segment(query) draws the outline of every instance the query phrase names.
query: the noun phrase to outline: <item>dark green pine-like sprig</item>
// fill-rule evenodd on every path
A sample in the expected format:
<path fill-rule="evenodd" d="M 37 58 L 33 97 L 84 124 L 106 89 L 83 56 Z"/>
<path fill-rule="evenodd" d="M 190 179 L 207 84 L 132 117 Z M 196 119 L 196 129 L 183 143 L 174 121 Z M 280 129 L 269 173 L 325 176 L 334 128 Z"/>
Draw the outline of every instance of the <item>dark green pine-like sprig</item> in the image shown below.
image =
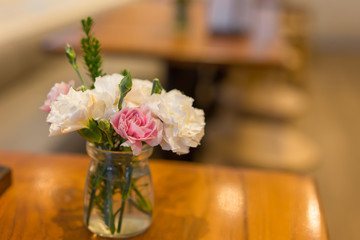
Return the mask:
<path fill-rule="evenodd" d="M 102 57 L 100 53 L 100 45 L 99 40 L 92 36 L 91 31 L 93 23 L 93 21 L 91 17 L 86 18 L 88 19 L 82 19 L 81 23 L 86 36 L 81 39 L 81 43 L 82 49 L 84 55 L 84 59 L 85 63 L 88 68 L 89 75 L 92 79 L 94 83 L 95 82 L 95 78 L 103 75 L 102 68 L 101 70 L 102 62 Z"/>

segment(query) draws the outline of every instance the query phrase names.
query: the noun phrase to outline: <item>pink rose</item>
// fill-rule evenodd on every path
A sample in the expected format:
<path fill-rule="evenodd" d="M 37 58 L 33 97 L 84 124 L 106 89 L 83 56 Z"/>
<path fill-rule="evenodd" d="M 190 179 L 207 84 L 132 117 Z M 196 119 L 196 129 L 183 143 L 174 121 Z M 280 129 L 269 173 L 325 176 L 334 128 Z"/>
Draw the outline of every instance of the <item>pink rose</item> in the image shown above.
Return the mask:
<path fill-rule="evenodd" d="M 159 144 L 162 138 L 162 124 L 160 120 L 153 117 L 149 109 L 141 106 L 136 108 L 124 108 L 120 111 L 116 113 L 111 117 L 110 121 L 115 131 L 123 138 L 128 140 L 121 145 L 124 146 L 130 146 L 132 150 L 134 155 L 140 155 L 142 148 L 142 141 L 152 146 L 155 146 Z"/>
<path fill-rule="evenodd" d="M 50 106 L 52 102 L 56 100 L 59 95 L 62 94 L 66 95 L 69 91 L 72 86 L 73 88 L 75 84 L 74 81 L 69 81 L 69 83 L 62 82 L 60 83 L 56 83 L 51 89 L 47 95 L 47 99 L 45 100 L 43 105 L 39 108 L 42 110 L 48 113 L 51 111 Z"/>

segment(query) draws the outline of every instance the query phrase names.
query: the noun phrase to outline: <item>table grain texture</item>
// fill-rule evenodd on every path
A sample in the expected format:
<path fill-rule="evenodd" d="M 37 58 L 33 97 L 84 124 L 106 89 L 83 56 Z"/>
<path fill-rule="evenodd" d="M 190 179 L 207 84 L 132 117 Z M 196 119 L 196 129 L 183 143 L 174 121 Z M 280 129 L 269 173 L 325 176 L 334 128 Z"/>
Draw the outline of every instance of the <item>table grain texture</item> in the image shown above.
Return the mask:
<path fill-rule="evenodd" d="M 155 202 L 152 226 L 145 233 L 130 239 L 162 240 L 203 239 L 207 240 L 248 239 L 254 240 L 283 239 L 328 239 L 323 213 L 316 189 L 312 179 L 306 176 L 272 171 L 262 171 L 174 161 L 151 160 L 150 164 L 154 183 Z M 13 183 L 0 197 L 0 240 L 62 239 L 67 240 L 100 239 L 85 228 L 82 220 L 83 212 L 83 191 L 89 159 L 86 155 L 58 154 L 43 154 L 0 152 L 0 165 L 11 167 L 13 174 Z"/>

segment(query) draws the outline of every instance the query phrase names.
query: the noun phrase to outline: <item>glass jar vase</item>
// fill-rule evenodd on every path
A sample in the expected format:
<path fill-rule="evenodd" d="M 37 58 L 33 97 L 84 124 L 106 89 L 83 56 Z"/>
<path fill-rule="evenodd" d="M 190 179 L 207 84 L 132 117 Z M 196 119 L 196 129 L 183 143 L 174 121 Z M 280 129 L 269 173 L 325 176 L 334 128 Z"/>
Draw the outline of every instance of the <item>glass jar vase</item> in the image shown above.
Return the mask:
<path fill-rule="evenodd" d="M 102 237 L 117 238 L 125 238 L 134 236 L 143 232 L 150 226 L 152 218 L 153 198 L 154 198 L 152 180 L 148 160 L 153 150 L 152 146 L 144 145 L 140 156 L 134 156 L 131 151 L 109 151 L 96 148 L 94 144 L 87 142 L 87 152 L 91 159 L 89 167 L 85 186 L 84 209 L 84 220 L 85 224 L 90 231 Z"/>

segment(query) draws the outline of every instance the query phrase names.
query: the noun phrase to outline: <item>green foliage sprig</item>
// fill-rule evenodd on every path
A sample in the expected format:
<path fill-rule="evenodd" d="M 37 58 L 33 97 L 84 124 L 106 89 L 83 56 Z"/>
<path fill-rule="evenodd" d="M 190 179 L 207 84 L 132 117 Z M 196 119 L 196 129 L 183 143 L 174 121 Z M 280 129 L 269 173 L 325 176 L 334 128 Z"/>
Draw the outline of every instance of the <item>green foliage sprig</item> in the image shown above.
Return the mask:
<path fill-rule="evenodd" d="M 86 36 L 81 39 L 81 43 L 82 49 L 84 56 L 83 55 L 84 59 L 86 65 L 88 69 L 89 75 L 92 79 L 93 82 L 95 82 L 96 77 L 104 75 L 102 69 L 101 70 L 102 62 L 102 57 L 100 53 L 100 45 L 99 40 L 92 36 L 91 31 L 93 25 L 93 21 L 91 17 L 86 18 L 88 19 L 82 19 L 81 24 L 82 22 L 83 31 L 85 32 Z"/>

